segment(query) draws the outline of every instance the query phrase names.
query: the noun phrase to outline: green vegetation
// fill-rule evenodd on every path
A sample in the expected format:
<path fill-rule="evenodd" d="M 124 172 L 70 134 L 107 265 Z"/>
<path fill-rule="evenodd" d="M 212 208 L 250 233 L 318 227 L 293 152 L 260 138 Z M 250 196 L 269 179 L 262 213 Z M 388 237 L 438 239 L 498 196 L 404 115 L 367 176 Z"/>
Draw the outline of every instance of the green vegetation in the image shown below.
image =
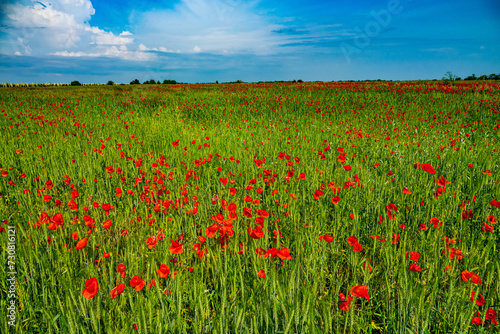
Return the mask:
<path fill-rule="evenodd" d="M 0 211 L 1 277 L 8 277 L 8 230 L 15 226 L 16 318 L 15 329 L 7 323 L 7 296 L 0 299 L 0 332 L 7 333 L 130 333 L 256 333 L 496 333 L 500 300 L 500 237 L 497 220 L 500 216 L 499 158 L 499 83 L 474 81 L 468 82 L 265 83 L 257 84 L 140 85 L 137 79 L 129 85 L 34 88 L 3 88 L 0 92 Z M 9 289 L 6 279 L 0 280 L 2 294 Z"/>

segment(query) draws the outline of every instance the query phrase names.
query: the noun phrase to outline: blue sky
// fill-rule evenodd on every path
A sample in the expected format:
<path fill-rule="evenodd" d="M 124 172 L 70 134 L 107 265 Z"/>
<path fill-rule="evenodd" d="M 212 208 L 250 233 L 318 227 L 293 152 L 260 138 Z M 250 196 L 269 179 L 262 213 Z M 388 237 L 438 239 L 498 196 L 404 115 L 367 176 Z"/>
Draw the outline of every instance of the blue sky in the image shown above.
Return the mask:
<path fill-rule="evenodd" d="M 305 81 L 360 80 L 366 79 L 407 80 L 441 78 L 448 70 L 459 76 L 500 73 L 500 2 L 496 0 L 379 0 L 283 1 L 200 0 L 161 1 L 98 0 L 6 0 L 0 6 L 0 82 L 105 82 L 109 80 L 127 83 L 136 78 L 142 81 L 172 79 L 183 82 L 269 81 L 301 79 Z"/>

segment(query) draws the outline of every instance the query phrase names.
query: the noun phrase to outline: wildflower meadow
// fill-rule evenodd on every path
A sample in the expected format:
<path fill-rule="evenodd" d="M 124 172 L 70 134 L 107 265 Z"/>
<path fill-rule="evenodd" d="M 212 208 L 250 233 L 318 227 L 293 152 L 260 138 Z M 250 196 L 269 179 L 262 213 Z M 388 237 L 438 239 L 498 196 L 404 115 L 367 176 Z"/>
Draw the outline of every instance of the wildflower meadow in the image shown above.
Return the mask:
<path fill-rule="evenodd" d="M 19 87 L 0 87 L 0 220 L 1 268 L 0 333 L 498 333 L 500 305 L 500 234 L 497 222 L 500 217 L 500 101 L 500 84 L 486 81 L 464 82 L 421 81 L 417 82 L 368 82 L 146 85 Z"/>

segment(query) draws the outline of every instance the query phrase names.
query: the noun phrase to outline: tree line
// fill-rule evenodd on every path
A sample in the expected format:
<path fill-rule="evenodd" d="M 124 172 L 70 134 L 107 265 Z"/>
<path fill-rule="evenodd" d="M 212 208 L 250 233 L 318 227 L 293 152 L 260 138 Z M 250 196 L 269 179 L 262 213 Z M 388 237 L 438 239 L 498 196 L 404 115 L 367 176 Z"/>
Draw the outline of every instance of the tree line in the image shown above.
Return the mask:
<path fill-rule="evenodd" d="M 177 80 L 166 79 L 162 82 L 158 81 L 153 80 L 155 79 L 151 79 L 143 82 L 143 84 L 182 84 L 182 83 L 175 81 Z M 132 84 L 130 85 L 141 84 L 139 80 L 138 79 L 134 79 L 134 80 L 129 83 Z"/>

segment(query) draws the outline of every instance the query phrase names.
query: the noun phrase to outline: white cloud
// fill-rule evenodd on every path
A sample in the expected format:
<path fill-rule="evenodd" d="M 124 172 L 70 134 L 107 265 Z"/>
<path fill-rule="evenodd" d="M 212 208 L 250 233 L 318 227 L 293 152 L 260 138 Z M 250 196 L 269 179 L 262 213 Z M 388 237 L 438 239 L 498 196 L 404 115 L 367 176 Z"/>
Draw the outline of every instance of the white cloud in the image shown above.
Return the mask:
<path fill-rule="evenodd" d="M 140 60 L 150 60 L 157 59 L 159 53 L 208 53 L 226 55 L 244 54 L 269 55 L 284 52 L 284 44 L 290 44 L 285 48 L 289 51 L 302 41 L 300 35 L 306 34 L 311 30 L 287 29 L 289 22 L 284 25 L 274 23 L 268 13 L 258 11 L 254 1 L 230 0 L 182 0 L 170 10 L 153 10 L 142 13 L 132 10 L 129 18 L 124 18 L 124 23 L 135 24 L 131 29 L 134 33 L 127 30 L 117 34 L 91 25 L 90 20 L 95 11 L 90 0 L 41 0 L 37 2 L 30 0 L 18 0 L 23 2 L 4 6 L 3 10 L 5 17 L 2 23 L 7 28 L 1 29 L 12 36 L 10 43 L 0 43 L 0 52 L 4 52 L 3 48 L 11 47 L 10 55 L 16 52 L 38 56 L 49 54 L 67 57 L 94 57 L 101 56 Z M 322 32 L 308 34 L 307 38 L 321 38 Z M 21 39 L 23 43 L 16 43 L 16 39 Z"/>
<path fill-rule="evenodd" d="M 32 6 L 25 6 L 20 4 L 8 5 L 4 8 L 8 19 L 8 24 L 15 28 L 20 29 L 22 34 L 24 29 L 31 35 L 38 38 L 42 37 L 47 43 L 53 46 L 62 45 L 69 47 L 75 46 L 80 39 L 78 31 L 83 26 L 76 21 L 74 15 L 57 10 L 52 4 L 44 5 L 40 3 L 36 3 Z M 49 33 L 52 38 L 49 38 Z"/>
<path fill-rule="evenodd" d="M 107 32 L 96 27 L 85 27 L 85 31 L 90 31 L 93 35 L 91 36 L 92 40 L 92 44 L 94 43 L 100 45 L 123 45 L 132 43 L 134 39 L 127 37 L 123 37 L 123 35 L 116 36 L 111 32 Z"/>
<path fill-rule="evenodd" d="M 168 49 L 162 46 L 161 46 L 157 48 L 149 48 L 143 44 L 139 44 L 139 50 L 142 51 L 156 51 L 168 53 L 180 53 L 180 51 L 178 50 L 176 51 Z"/>
<path fill-rule="evenodd" d="M 27 55 L 31 55 L 31 49 L 29 45 L 25 45 L 23 40 L 22 38 L 18 38 L 17 40 L 19 44 L 22 48 L 23 49 L 25 54 Z M 20 53 L 19 50 L 18 53 Z"/>
<path fill-rule="evenodd" d="M 446 53 L 453 51 L 454 51 L 454 49 L 450 47 L 442 47 L 438 48 L 431 48 L 423 49 L 423 51 L 429 52 Z"/>
<path fill-rule="evenodd" d="M 270 54 L 279 52 L 278 47 L 287 41 L 288 37 L 272 32 L 283 27 L 281 25 L 270 23 L 266 15 L 258 14 L 253 2 L 246 2 L 238 0 L 183 0 L 171 10 L 157 10 L 136 14 L 139 18 L 134 29 L 136 36 L 141 36 L 141 41 L 148 45 L 163 44 L 186 53 L 191 52 L 221 53 L 239 53 Z"/>
<path fill-rule="evenodd" d="M 133 34 L 128 31 L 124 31 L 117 36 L 110 32 L 91 26 L 88 22 L 95 11 L 90 0 L 53 0 L 49 3 L 44 0 L 27 5 L 17 3 L 4 6 L 5 19 L 4 23 L 12 34 L 17 36 L 18 46 L 12 53 L 33 54 L 37 55 L 44 54 L 50 54 L 68 57 L 94 57 L 98 56 L 117 57 L 125 59 L 144 60 L 150 60 L 154 58 L 153 54 L 145 53 L 141 50 L 133 51 L 128 50 L 124 45 L 133 45 L 134 41 Z"/>
<path fill-rule="evenodd" d="M 122 44 L 120 47 L 114 46 L 103 47 L 99 48 L 96 52 L 84 52 L 80 51 L 76 52 L 62 51 L 51 53 L 51 55 L 66 57 L 108 57 L 119 58 L 127 60 L 146 61 L 154 59 L 154 56 L 148 53 L 139 51 L 132 51 L 128 50 L 126 46 Z"/>

